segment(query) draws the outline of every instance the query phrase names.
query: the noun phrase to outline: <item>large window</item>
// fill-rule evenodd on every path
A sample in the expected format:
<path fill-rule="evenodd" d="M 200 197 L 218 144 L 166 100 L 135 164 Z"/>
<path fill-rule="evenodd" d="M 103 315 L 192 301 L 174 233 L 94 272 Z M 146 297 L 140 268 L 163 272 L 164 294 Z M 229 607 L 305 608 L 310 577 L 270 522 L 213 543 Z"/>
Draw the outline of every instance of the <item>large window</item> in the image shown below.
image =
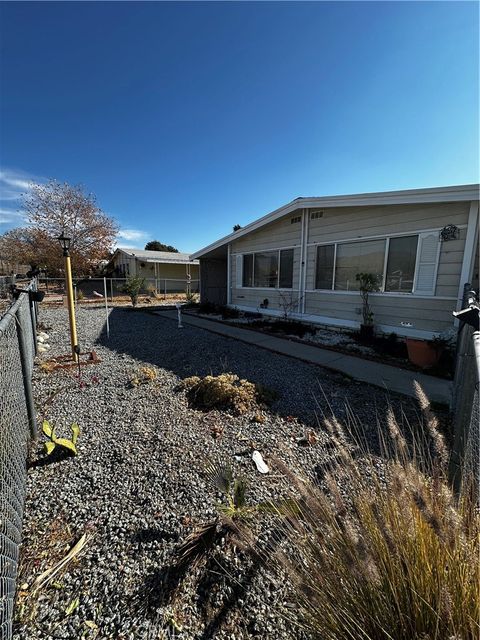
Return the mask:
<path fill-rule="evenodd" d="M 358 291 L 358 283 L 356 279 L 356 273 L 370 273 L 378 275 L 382 290 L 387 291 L 408 293 L 412 292 L 415 272 L 418 239 L 418 235 L 413 235 L 385 239 L 348 242 L 317 246 L 315 281 L 315 288 L 320 289 L 346 291 Z"/>
<path fill-rule="evenodd" d="M 385 291 L 411 292 L 413 287 L 415 268 L 418 240 L 418 236 L 399 237 L 390 239 L 385 284 Z"/>
<path fill-rule="evenodd" d="M 350 291 L 357 291 L 359 287 L 359 283 L 356 279 L 356 274 L 361 273 L 372 273 L 382 278 L 384 266 L 385 246 L 385 240 L 380 240 L 367 241 L 339 244 L 337 250 L 335 269 L 335 290 Z"/>
<path fill-rule="evenodd" d="M 278 252 L 263 252 L 254 254 L 254 286 L 263 288 L 267 287 L 272 288 L 277 286 L 278 278 Z"/>
<path fill-rule="evenodd" d="M 294 249 L 286 249 L 284 250 L 266 251 L 247 254 L 243 254 L 243 260 L 242 287 L 271 288 L 293 288 L 293 269 Z"/>

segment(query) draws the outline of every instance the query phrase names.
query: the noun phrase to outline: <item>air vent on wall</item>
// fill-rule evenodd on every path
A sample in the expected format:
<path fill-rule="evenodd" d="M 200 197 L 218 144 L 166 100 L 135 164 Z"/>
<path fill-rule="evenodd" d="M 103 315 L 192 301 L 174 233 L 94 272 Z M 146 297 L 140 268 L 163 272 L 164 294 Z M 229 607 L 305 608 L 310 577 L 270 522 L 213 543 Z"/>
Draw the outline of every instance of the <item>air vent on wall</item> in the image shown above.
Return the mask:
<path fill-rule="evenodd" d="M 318 210 L 316 211 L 312 211 L 310 217 L 311 220 L 315 219 L 322 218 L 324 214 L 324 211 L 322 210 Z"/>
<path fill-rule="evenodd" d="M 293 224 L 301 222 L 301 216 L 298 216 L 291 218 L 291 224 Z"/>

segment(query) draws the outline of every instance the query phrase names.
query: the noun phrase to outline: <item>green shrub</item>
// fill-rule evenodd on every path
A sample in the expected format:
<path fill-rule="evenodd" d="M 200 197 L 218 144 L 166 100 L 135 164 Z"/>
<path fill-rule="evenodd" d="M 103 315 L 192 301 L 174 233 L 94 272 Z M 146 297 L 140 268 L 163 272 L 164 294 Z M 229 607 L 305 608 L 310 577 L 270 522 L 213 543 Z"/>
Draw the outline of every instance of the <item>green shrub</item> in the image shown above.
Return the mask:
<path fill-rule="evenodd" d="M 362 306 L 363 324 L 367 326 L 373 325 L 373 318 L 374 314 L 371 310 L 369 303 L 369 294 L 380 290 L 381 284 L 381 278 L 379 275 L 371 273 L 356 273 L 356 280 L 359 284 L 359 290 L 362 300 Z"/>
<path fill-rule="evenodd" d="M 248 381 L 230 373 L 226 373 L 216 376 L 209 375 L 202 378 L 195 376 L 184 379 L 180 387 L 186 389 L 189 400 L 193 406 L 203 409 L 224 409 L 231 410 L 237 414 L 243 414 L 256 409 L 267 404 L 271 404 L 276 398 L 276 393 L 262 386 Z"/>
<path fill-rule="evenodd" d="M 121 289 L 130 297 L 133 307 L 135 307 L 138 301 L 138 297 L 140 292 L 145 284 L 145 280 L 146 279 L 134 276 L 130 276 L 127 280 L 125 284 Z"/>

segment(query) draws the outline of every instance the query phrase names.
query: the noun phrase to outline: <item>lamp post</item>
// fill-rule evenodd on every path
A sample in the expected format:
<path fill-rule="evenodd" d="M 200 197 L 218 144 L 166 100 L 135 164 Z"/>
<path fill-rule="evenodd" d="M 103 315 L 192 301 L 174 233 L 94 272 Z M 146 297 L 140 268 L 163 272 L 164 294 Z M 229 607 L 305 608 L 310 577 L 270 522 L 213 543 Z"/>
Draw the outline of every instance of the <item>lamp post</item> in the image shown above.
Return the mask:
<path fill-rule="evenodd" d="M 69 251 L 70 249 L 71 239 L 65 236 L 65 232 L 62 232 L 62 234 L 58 239 L 62 247 L 65 260 L 65 279 L 67 294 L 67 299 L 69 316 L 70 334 L 72 357 L 76 363 L 78 360 L 78 352 L 76 326 L 74 306 L 74 300 L 72 279 L 70 255 Z"/>

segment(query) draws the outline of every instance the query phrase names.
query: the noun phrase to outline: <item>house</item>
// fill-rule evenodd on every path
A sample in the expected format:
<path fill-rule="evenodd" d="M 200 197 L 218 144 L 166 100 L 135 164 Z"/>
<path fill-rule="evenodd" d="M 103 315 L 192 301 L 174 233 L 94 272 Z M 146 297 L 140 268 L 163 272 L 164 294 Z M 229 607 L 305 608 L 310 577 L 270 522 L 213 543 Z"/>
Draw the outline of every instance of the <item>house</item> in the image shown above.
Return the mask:
<path fill-rule="evenodd" d="M 327 326 L 358 328 L 361 323 L 362 305 L 355 274 L 362 272 L 377 274 L 381 290 L 371 295 L 370 301 L 377 330 L 402 336 L 429 338 L 453 325 L 452 311 L 460 307 L 465 283 L 478 283 L 478 229 L 479 185 L 461 185 L 448 187 L 296 199 L 240 229 L 196 252 L 191 257 L 200 261 L 200 299 L 236 307 L 241 310 L 277 316 L 287 311 L 290 317 Z"/>
<path fill-rule="evenodd" d="M 188 289 L 193 292 L 198 290 L 199 274 L 199 260 L 191 259 L 189 254 L 158 251 L 153 251 L 129 248 L 117 248 L 106 269 L 113 277 L 124 278 L 131 276 L 137 276 L 145 279 L 147 288 L 152 288 L 161 292 L 182 292 Z"/>

